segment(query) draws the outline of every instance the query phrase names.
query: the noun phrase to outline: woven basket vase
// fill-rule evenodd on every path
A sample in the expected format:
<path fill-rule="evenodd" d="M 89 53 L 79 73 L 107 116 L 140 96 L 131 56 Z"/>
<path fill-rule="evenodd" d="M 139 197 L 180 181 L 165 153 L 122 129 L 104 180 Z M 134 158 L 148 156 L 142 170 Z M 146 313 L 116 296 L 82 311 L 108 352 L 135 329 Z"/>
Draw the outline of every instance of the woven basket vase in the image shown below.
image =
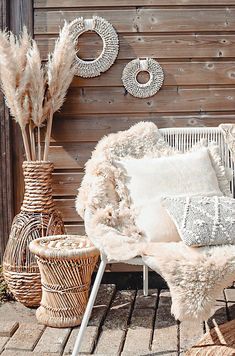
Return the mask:
<path fill-rule="evenodd" d="M 24 198 L 20 213 L 16 215 L 13 221 L 7 246 L 4 254 L 3 263 L 3 273 L 9 289 L 12 293 L 16 300 L 28 307 L 35 307 L 39 305 L 41 300 L 41 282 L 39 268 L 37 264 L 35 256 L 29 251 L 29 244 L 32 240 L 49 235 L 53 235 L 64 234 L 64 225 L 60 214 L 56 208 L 52 196 L 52 179 L 53 163 L 45 161 L 27 161 L 23 163 L 23 170 L 25 182 L 25 191 Z"/>

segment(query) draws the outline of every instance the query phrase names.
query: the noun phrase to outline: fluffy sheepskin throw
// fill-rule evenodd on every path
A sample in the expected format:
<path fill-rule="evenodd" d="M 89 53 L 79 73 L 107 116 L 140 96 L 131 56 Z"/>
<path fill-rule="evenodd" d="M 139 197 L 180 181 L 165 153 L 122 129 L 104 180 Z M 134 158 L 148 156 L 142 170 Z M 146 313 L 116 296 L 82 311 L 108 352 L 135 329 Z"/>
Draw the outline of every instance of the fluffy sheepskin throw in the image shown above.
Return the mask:
<path fill-rule="evenodd" d="M 76 203 L 77 212 L 84 218 L 86 232 L 97 248 L 111 260 L 123 261 L 141 255 L 145 263 L 151 268 L 162 275 L 168 284 L 172 297 L 172 312 L 176 319 L 183 320 L 187 319 L 200 321 L 208 319 L 211 314 L 211 308 L 222 289 L 232 284 L 235 277 L 235 246 L 224 246 L 195 248 L 187 247 L 183 242 L 171 243 L 147 243 L 135 223 L 135 214 L 132 209 L 129 195 L 125 183 L 125 178 L 121 169 L 113 165 L 113 161 L 124 157 L 128 158 L 157 157 L 171 154 L 175 150 L 167 145 L 158 130 L 157 126 L 149 122 L 142 122 L 132 126 L 129 130 L 110 135 L 102 139 L 97 145 L 90 160 L 86 163 L 86 172 L 80 188 Z"/>

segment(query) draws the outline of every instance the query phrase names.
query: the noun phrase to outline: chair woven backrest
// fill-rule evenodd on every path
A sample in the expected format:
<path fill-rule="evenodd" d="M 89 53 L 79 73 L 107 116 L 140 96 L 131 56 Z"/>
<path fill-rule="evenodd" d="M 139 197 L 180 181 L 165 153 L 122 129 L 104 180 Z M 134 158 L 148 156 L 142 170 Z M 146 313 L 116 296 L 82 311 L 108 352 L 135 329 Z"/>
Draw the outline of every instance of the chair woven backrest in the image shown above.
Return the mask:
<path fill-rule="evenodd" d="M 233 170 L 233 178 L 231 184 L 231 190 L 234 198 L 235 196 L 235 166 L 232 159 L 229 149 L 224 139 L 223 134 L 219 127 L 200 127 L 196 128 L 172 128 L 160 129 L 161 132 L 168 144 L 180 151 L 185 152 L 202 139 L 206 139 L 210 142 L 215 142 L 219 146 L 220 150 L 220 154 L 222 158 L 224 166 Z"/>

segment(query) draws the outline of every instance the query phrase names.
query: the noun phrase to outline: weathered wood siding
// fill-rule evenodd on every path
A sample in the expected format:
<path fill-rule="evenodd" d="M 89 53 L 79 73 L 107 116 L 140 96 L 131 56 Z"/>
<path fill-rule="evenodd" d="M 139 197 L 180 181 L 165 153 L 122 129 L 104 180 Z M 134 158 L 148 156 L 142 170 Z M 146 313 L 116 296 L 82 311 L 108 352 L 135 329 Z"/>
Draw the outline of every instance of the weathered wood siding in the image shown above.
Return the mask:
<path fill-rule="evenodd" d="M 160 127 L 179 126 L 213 126 L 223 122 L 233 122 L 235 110 L 235 0 L 112 0 L 34 0 L 34 36 L 38 43 L 44 58 L 52 48 L 59 29 L 65 18 L 69 21 L 79 16 L 90 17 L 95 14 L 104 17 L 112 23 L 118 32 L 120 41 L 120 51 L 116 62 L 109 71 L 97 78 L 90 79 L 74 78 L 68 97 L 61 112 L 57 114 L 54 122 L 52 147 L 50 158 L 55 162 L 56 170 L 54 177 L 54 192 L 58 206 L 62 212 L 69 231 L 75 233 L 83 230 L 82 223 L 74 208 L 74 197 L 83 175 L 83 167 L 97 141 L 105 134 L 127 128 L 134 123 L 143 120 L 151 120 Z M 163 88 L 153 98 L 141 99 L 134 98 L 125 92 L 121 82 L 121 73 L 126 63 L 132 59 L 147 56 L 156 58 L 162 66 L 166 76 Z M 101 46 L 97 36 L 85 33 L 79 41 L 79 55 L 83 58 L 93 58 L 99 53 Z"/>
<path fill-rule="evenodd" d="M 9 178 L 12 177 L 11 163 L 10 134 L 10 127 L 9 114 L 5 104 L 3 95 L 0 91 L 0 264 L 2 258 L 5 246 L 8 239 L 8 235 L 11 222 L 13 216 L 12 201 L 13 203 L 12 185 L 13 181 Z M 0 0 L 0 28 L 3 29 L 9 25 L 8 6 L 7 0 Z"/>
<path fill-rule="evenodd" d="M 14 214 L 18 213 L 22 201 L 24 186 L 23 182 L 22 165 L 24 157 L 24 150 L 19 125 L 15 123 L 15 121 L 10 119 L 9 112 L 6 106 L 1 93 L 0 94 L 0 171 L 0 263 L 1 263 L 6 244 L 8 240 L 9 232 Z M 33 18 L 34 13 L 33 2 L 29 0 L 0 0 L 0 28 L 5 29 L 6 28 L 16 34 L 22 31 L 23 25 L 27 26 L 29 32 L 33 34 Z"/>

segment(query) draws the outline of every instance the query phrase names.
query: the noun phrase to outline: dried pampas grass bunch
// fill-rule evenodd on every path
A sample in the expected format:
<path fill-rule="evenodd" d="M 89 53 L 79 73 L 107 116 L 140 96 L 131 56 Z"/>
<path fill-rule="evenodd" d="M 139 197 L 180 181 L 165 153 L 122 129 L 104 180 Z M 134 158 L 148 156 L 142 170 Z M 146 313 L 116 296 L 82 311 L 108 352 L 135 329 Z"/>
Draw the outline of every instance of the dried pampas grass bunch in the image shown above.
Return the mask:
<path fill-rule="evenodd" d="M 20 126 L 27 160 L 48 160 L 53 114 L 60 109 L 65 99 L 67 91 L 75 73 L 75 66 L 76 46 L 74 38 L 70 30 L 69 25 L 65 22 L 64 26 L 60 31 L 53 53 L 49 54 L 47 64 L 43 66 L 37 44 L 29 35 L 25 26 L 19 37 L 16 37 L 13 33 L 5 31 L 0 31 L 0 75 L 1 87 L 6 99 L 6 103 L 10 110 L 11 115 Z M 46 124 L 46 134 L 45 138 L 44 151 L 42 156 L 41 130 Z M 37 133 L 37 140 L 34 139 Z"/>

